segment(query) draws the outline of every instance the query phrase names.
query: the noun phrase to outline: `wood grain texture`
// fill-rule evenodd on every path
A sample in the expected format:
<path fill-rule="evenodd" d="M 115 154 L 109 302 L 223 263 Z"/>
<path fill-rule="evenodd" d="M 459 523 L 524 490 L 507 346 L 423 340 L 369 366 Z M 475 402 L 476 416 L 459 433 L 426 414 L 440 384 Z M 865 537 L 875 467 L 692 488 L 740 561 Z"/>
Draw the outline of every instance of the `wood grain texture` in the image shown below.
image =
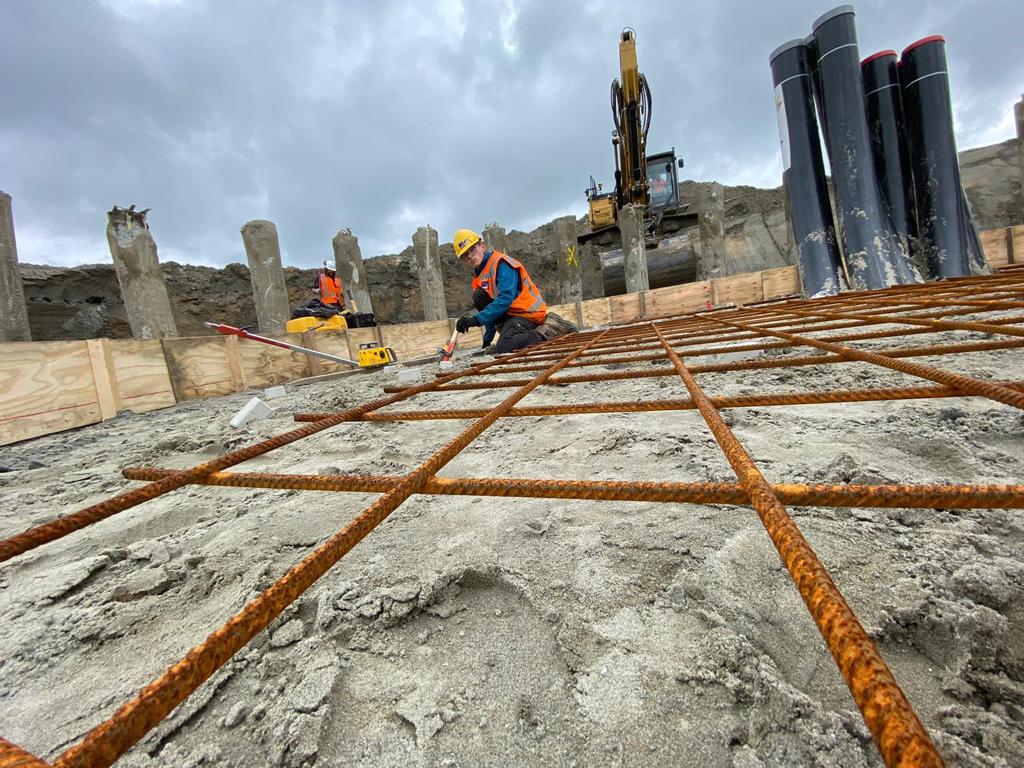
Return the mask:
<path fill-rule="evenodd" d="M 110 343 L 109 339 L 95 339 L 86 341 L 89 352 L 91 365 L 96 393 L 101 412 L 101 416 L 104 420 L 112 418 L 121 410 L 121 400 L 112 358 Z"/>
<path fill-rule="evenodd" d="M 705 310 L 711 299 L 710 285 L 708 281 L 700 281 L 692 283 L 655 289 L 647 292 L 646 301 L 648 318 L 663 318 Z"/>
<path fill-rule="evenodd" d="M 0 445 L 100 422 L 102 417 L 88 344 L 84 341 L 58 342 L 13 342 L 0 344 Z"/>
<path fill-rule="evenodd" d="M 798 270 L 795 265 L 783 268 L 761 271 L 761 279 L 763 300 L 792 296 L 797 296 L 801 294 L 801 289 Z"/>
<path fill-rule="evenodd" d="M 261 388 L 304 377 L 311 375 L 308 355 L 259 342 L 248 340 L 240 340 L 238 346 L 238 354 L 241 371 L 248 388 Z M 301 334 L 274 334 L 271 338 L 295 345 L 302 345 Z"/>
<path fill-rule="evenodd" d="M 157 340 L 111 340 L 110 345 L 115 377 L 123 409 L 140 413 L 174 405 L 176 401 L 161 342 Z"/>
<path fill-rule="evenodd" d="M 454 324 L 448 319 L 390 326 L 380 326 L 383 345 L 394 349 L 400 361 L 427 356 L 434 353 L 449 341 Z M 465 335 L 459 338 L 459 345 L 462 346 Z"/>
<path fill-rule="evenodd" d="M 179 402 L 213 396 L 231 394 L 237 391 L 228 358 L 227 346 L 223 336 L 213 337 L 191 337 L 161 340 L 174 392 Z"/>
<path fill-rule="evenodd" d="M 756 272 L 715 279 L 711 281 L 712 301 L 714 306 L 734 305 L 741 306 L 763 300 L 761 272 Z"/>

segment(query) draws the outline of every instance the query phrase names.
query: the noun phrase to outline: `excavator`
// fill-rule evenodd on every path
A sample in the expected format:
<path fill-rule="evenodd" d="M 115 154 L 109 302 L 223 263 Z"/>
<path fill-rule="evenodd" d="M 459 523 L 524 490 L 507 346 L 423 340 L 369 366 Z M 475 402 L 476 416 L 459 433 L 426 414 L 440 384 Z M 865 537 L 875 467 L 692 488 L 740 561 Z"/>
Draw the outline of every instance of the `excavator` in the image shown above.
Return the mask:
<path fill-rule="evenodd" d="M 620 209 L 627 204 L 643 205 L 645 210 L 645 232 L 649 247 L 655 246 L 660 237 L 680 230 L 696 222 L 696 214 L 687 211 L 688 205 L 680 205 L 678 189 L 677 167 L 683 167 L 683 160 L 676 158 L 675 149 L 651 155 L 646 154 L 647 137 L 652 115 L 652 96 L 646 77 L 639 70 L 634 29 L 626 28 L 621 34 L 619 43 L 620 77 L 611 82 L 611 106 L 613 117 L 612 143 L 615 157 L 615 192 L 603 192 L 603 186 L 590 175 L 590 185 L 587 189 L 589 232 L 579 235 L 580 242 L 592 241 L 601 246 L 619 245 L 621 238 L 618 223 Z"/>

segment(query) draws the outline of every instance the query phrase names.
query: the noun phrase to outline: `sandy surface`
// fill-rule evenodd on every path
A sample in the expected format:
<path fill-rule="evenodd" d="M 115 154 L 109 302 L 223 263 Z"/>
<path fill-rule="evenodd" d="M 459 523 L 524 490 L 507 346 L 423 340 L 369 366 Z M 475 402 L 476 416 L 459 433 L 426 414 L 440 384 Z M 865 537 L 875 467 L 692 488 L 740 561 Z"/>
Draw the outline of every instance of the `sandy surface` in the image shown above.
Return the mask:
<path fill-rule="evenodd" d="M 861 766 L 881 764 L 874 745 L 816 629 L 753 510 L 742 507 L 414 496 L 122 760 L 123 765 L 531 765 Z M 0 734 L 49 759 L 82 736 L 370 502 L 372 495 L 187 487 L 0 565 Z M 791 512 L 880 649 L 950 765 L 1024 765 L 1024 525 L 1020 511 L 794 508 Z M 1022 413 L 984 399 L 969 399 L 727 410 L 727 419 L 771 481 L 852 482 L 1022 482 Z M 291 412 L 338 409 L 378 396 L 390 372 L 293 389 L 270 419 L 236 431 L 227 422 L 251 394 L 185 404 L 0 449 L 3 536 L 138 485 L 120 479 L 122 465 L 183 467 L 292 427 Z M 732 473 L 698 414 L 687 412 L 503 419 L 443 470 L 449 476 L 733 481 Z M 464 421 L 346 424 L 238 467 L 239 471 L 400 474 L 414 467 L 466 425 Z M 857 363 L 699 377 L 709 395 L 919 383 L 904 375 Z M 523 404 L 686 396 L 678 377 L 541 388 Z M 988 378 L 1024 378 L 1024 351 L 917 360 Z M 417 396 L 415 407 L 493 405 L 511 389 Z"/>

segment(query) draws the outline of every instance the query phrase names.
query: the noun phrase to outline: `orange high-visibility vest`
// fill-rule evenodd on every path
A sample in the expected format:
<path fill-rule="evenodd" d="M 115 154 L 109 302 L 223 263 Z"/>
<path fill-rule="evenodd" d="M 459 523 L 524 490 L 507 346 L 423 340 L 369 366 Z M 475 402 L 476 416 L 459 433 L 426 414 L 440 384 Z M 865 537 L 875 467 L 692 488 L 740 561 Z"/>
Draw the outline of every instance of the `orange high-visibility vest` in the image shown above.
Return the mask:
<path fill-rule="evenodd" d="M 483 288 L 492 299 L 497 295 L 497 272 L 499 263 L 503 261 L 518 271 L 520 278 L 520 293 L 513 301 L 507 312 L 508 316 L 521 317 L 540 325 L 546 320 L 547 307 L 539 290 L 530 277 L 524 266 L 517 260 L 501 252 L 492 251 L 487 259 L 484 269 L 473 278 L 472 289 Z"/>
<path fill-rule="evenodd" d="M 329 277 L 322 272 L 319 276 L 320 299 L 325 304 L 337 304 L 344 307 L 344 302 L 340 280 L 337 276 Z"/>

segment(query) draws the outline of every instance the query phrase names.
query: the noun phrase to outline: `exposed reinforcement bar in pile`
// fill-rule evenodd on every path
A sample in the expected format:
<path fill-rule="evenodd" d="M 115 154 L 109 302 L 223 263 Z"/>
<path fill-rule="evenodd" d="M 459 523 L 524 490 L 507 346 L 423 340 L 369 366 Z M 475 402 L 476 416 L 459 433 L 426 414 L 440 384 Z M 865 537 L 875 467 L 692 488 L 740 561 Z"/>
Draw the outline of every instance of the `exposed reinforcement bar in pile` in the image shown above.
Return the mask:
<path fill-rule="evenodd" d="M 750 504 L 757 512 L 829 648 L 888 766 L 943 765 L 940 756 L 878 651 L 783 505 L 952 508 L 1024 508 L 1024 485 L 823 485 L 768 483 L 717 410 L 731 408 L 976 396 L 1024 409 L 1024 380 L 989 381 L 906 360 L 1024 346 L 1024 315 L 988 317 L 983 321 L 950 319 L 1024 309 L 1024 269 L 1009 268 L 996 275 L 804 301 L 792 301 L 704 313 L 565 337 L 410 388 L 385 388 L 387 396 L 335 414 L 296 414 L 307 425 L 185 470 L 127 468 L 123 475 L 149 484 L 0 541 L 0 562 L 189 484 L 328 491 L 381 493 L 380 497 L 129 702 L 56 759 L 53 766 L 109 766 L 176 707 L 412 494 L 474 495 L 684 503 Z M 737 475 L 738 483 L 702 483 L 440 478 L 435 474 L 499 418 L 698 409 Z M 409 474 L 401 477 L 355 477 L 223 472 L 230 467 L 345 422 L 413 421 L 427 419 L 473 419 L 468 427 Z M 925 386 L 707 397 L 694 374 L 853 362 L 882 366 L 934 382 Z M 678 375 L 690 397 L 642 402 L 598 402 L 532 407 L 516 405 L 539 386 Z M 495 408 L 399 411 L 382 409 L 421 394 L 499 387 L 516 389 Z M 939 332 L 984 333 L 988 338 L 909 347 L 862 349 L 845 343 L 921 335 Z M 807 346 L 822 353 L 691 366 L 681 359 L 721 353 L 789 350 Z M 643 362 L 670 361 L 672 368 L 556 376 L 561 370 Z M 52 765 L 0 738 L 0 768 Z M 481 376 L 520 373 L 531 377 L 481 380 Z"/>

